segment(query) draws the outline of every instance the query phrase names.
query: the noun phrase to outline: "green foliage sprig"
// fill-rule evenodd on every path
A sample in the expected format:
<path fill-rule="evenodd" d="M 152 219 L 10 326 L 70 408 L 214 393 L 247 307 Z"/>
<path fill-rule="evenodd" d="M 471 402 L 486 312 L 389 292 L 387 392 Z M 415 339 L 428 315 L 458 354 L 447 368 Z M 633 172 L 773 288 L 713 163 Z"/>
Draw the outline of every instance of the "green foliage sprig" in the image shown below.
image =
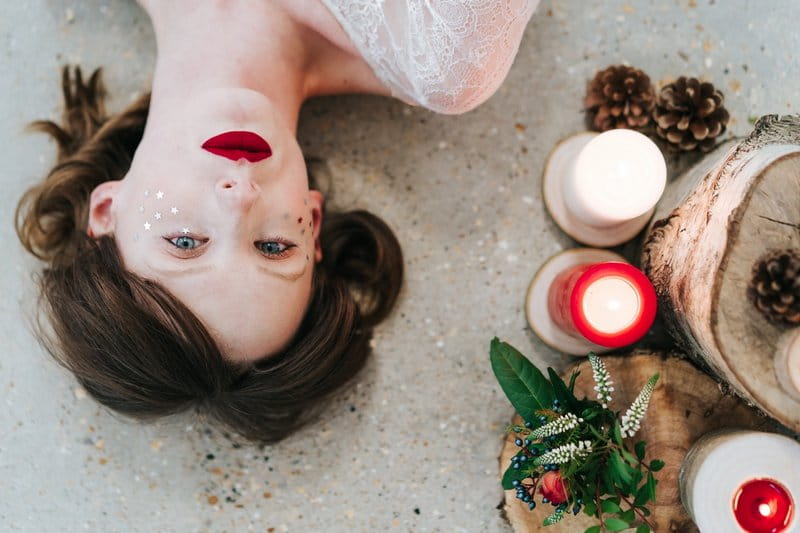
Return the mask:
<path fill-rule="evenodd" d="M 572 374 L 567 385 L 552 368 L 547 368 L 548 377 L 512 346 L 495 338 L 491 341 L 490 356 L 493 371 L 502 389 L 525 423 L 511 426 L 507 430 L 516 434 L 515 442 L 520 449 L 505 472 L 502 481 L 503 489 L 516 491 L 517 497 L 533 509 L 536 505 L 537 487 L 541 494 L 549 494 L 556 502 L 543 496 L 541 503 L 550 503 L 556 508 L 544 521 L 545 526 L 561 521 L 570 511 L 576 515 L 581 511 L 598 519 L 599 524 L 586 529 L 584 533 L 614 532 L 636 527 L 636 533 L 652 531 L 647 504 L 655 501 L 656 480 L 653 473 L 663 468 L 664 462 L 656 459 L 645 463 L 646 443 L 638 440 L 631 450 L 623 439 L 636 435 L 658 378 L 658 373 L 649 379 L 636 399 L 623 415 L 608 408 L 614 389 L 609 375 L 602 361 L 593 354 L 589 354 L 598 401 L 585 398 L 579 400 L 573 393 L 578 371 Z M 554 481 L 559 485 L 554 489 L 543 486 Z"/>

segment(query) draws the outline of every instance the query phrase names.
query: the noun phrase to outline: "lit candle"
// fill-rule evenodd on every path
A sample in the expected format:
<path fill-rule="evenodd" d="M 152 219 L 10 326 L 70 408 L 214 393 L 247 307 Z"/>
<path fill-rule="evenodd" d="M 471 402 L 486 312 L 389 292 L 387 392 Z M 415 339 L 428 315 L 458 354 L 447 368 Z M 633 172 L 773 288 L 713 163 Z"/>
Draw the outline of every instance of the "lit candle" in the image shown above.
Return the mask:
<path fill-rule="evenodd" d="M 800 328 L 795 328 L 782 336 L 779 342 L 774 360 L 774 366 L 777 379 L 781 387 L 785 392 L 796 400 L 800 401 Z"/>
<path fill-rule="evenodd" d="M 565 232 L 579 242 L 600 247 L 614 246 L 631 239 L 644 228 L 664 190 L 666 179 L 666 164 L 658 147 L 646 136 L 632 130 L 618 129 L 598 134 L 586 132 L 569 138 L 559 144 L 549 156 L 543 177 L 543 196 L 548 210 L 555 221 Z"/>
<path fill-rule="evenodd" d="M 684 506 L 701 531 L 716 532 L 776 533 L 796 531 L 797 524 L 795 502 L 800 490 L 800 444 L 783 435 L 743 430 L 726 430 L 705 435 L 691 448 L 684 459 L 679 476 L 681 497 Z"/>
<path fill-rule="evenodd" d="M 626 263 L 622 257 L 604 250 L 577 249 L 559 253 L 546 262 L 534 278 L 529 289 L 526 305 L 527 316 L 532 328 L 545 343 L 563 352 L 584 355 L 590 351 L 602 352 L 634 343 L 647 333 L 654 320 L 657 308 L 655 289 L 641 271 Z"/>

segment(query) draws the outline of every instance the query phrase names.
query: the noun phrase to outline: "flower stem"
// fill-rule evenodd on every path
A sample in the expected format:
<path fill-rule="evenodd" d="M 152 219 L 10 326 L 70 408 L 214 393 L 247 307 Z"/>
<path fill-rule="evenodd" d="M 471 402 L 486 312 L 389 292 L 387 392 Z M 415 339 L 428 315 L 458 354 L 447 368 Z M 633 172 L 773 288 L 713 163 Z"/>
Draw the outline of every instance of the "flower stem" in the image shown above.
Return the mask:
<path fill-rule="evenodd" d="M 654 527 L 647 519 L 643 513 L 637 508 L 634 505 L 629 499 L 624 496 L 618 491 L 617 494 L 623 501 L 628 504 L 630 508 L 634 510 L 634 511 L 647 526 L 650 527 L 651 531 L 654 531 Z"/>

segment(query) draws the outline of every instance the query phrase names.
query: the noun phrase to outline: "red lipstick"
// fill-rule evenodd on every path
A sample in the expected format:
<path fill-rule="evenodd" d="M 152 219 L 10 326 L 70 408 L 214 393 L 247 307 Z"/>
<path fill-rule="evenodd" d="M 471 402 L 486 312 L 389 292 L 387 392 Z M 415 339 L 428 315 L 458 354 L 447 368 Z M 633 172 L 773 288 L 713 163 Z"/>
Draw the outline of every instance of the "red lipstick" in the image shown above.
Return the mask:
<path fill-rule="evenodd" d="M 220 134 L 205 141 L 202 146 L 203 149 L 216 155 L 236 161 L 243 158 L 252 163 L 260 161 L 271 156 L 272 152 L 270 145 L 261 137 L 254 133 L 246 131 L 231 131 Z"/>

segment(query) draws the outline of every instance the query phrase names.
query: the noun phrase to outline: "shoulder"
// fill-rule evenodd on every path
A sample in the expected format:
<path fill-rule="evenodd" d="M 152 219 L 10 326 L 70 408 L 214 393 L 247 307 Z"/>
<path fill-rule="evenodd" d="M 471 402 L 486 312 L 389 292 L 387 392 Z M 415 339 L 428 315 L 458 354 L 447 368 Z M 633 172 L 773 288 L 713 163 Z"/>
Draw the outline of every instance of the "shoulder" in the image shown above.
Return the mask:
<path fill-rule="evenodd" d="M 451 114 L 463 113 L 477 107 L 497 90 L 505 78 L 515 57 L 525 28 L 539 0 L 429 0 L 425 2 L 406 0 L 321 0 L 330 10 L 348 34 L 354 45 L 394 96 L 426 107 L 434 111 Z"/>

